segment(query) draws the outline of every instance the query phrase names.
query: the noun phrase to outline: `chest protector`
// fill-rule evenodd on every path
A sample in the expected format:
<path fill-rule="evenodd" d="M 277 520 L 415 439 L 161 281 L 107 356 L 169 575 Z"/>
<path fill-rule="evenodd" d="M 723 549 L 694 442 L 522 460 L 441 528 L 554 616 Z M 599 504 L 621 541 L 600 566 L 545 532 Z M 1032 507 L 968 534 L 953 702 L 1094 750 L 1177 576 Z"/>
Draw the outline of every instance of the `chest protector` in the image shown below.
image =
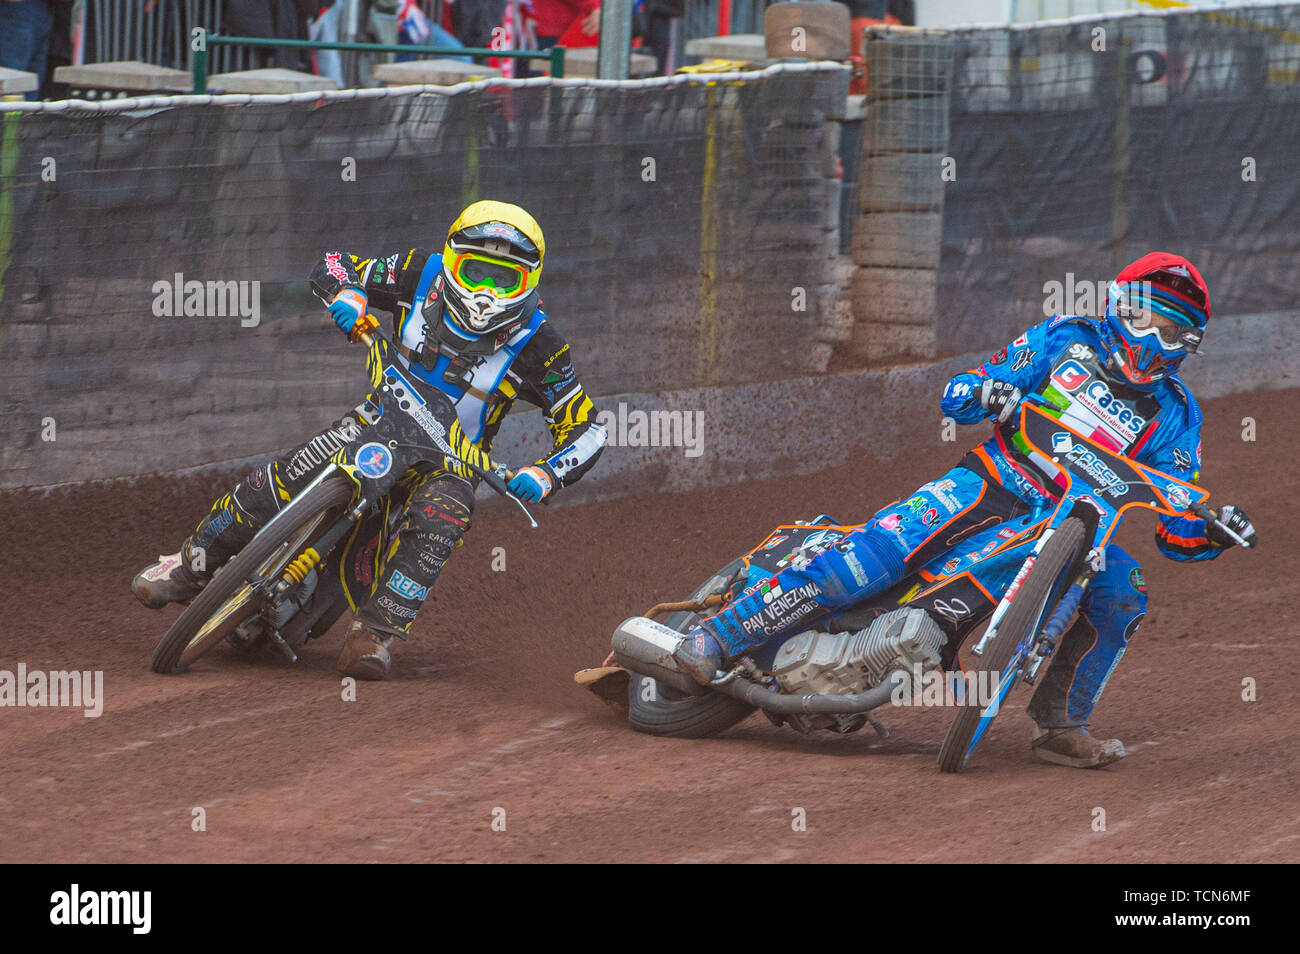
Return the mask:
<path fill-rule="evenodd" d="M 498 399 L 498 388 L 508 369 L 545 319 L 544 313 L 539 309 L 490 353 L 470 354 L 451 351 L 445 344 L 439 345 L 428 320 L 444 320 L 445 307 L 437 307 L 440 302 L 427 300 L 429 296 L 438 294 L 433 287 L 441 269 L 441 259 L 431 256 L 421 275 L 410 310 L 398 329 L 403 350 L 398 353 L 404 368 L 424 382 L 436 388 L 451 399 L 463 431 L 475 444 L 481 441 L 492 406 Z"/>
<path fill-rule="evenodd" d="M 1104 361 L 1090 345 L 1076 341 L 1056 356 L 1046 382 L 1040 386 L 1041 392 L 1056 409 L 1055 416 L 1074 430 L 1117 452 L 1127 453 L 1153 425 L 1162 405 L 1153 394 L 1137 389 L 1106 371 Z"/>

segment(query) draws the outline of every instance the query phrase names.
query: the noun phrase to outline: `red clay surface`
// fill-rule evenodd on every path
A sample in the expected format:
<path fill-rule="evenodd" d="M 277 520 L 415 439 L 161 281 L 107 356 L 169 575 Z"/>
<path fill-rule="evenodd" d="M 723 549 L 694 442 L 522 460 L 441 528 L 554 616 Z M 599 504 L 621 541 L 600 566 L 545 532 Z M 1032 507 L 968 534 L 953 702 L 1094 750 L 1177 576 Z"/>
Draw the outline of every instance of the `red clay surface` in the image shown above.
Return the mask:
<path fill-rule="evenodd" d="M 1150 517 L 1131 518 L 1121 540 L 1145 565 L 1153 607 L 1096 714 L 1096 730 L 1123 738 L 1131 756 L 1104 771 L 1080 771 L 1034 763 L 1020 689 L 966 775 L 940 775 L 934 761 L 950 715 L 942 710 L 883 711 L 893 737 L 882 742 L 870 729 L 847 737 L 774 729 L 758 714 L 717 740 L 661 740 L 639 735 L 570 679 L 573 670 L 601 662 L 615 624 L 661 599 L 677 598 L 779 522 L 827 511 L 844 522 L 861 518 L 949 466 L 979 434 L 964 428 L 960 444 L 940 444 L 937 420 L 909 454 L 885 462 L 862 459 L 811 478 L 773 480 L 695 493 L 544 510 L 539 532 L 502 507 L 483 513 L 423 613 L 389 683 L 360 685 L 358 702 L 343 702 L 333 668 L 343 626 L 308 647 L 300 663 L 238 660 L 222 648 L 179 677 L 156 676 L 147 669 L 152 648 L 176 610 L 152 614 L 129 596 L 130 576 L 162 550 L 172 550 L 218 489 L 216 483 L 151 481 L 1 499 L 6 627 L 0 669 L 101 669 L 105 675 L 105 712 L 98 720 L 67 709 L 0 708 L 5 783 L 0 791 L 0 862 L 785 861 L 1298 861 L 1300 854 L 1294 607 L 1300 602 L 1292 478 L 1299 392 L 1274 391 L 1207 402 L 1205 483 L 1217 502 L 1240 502 L 1254 515 L 1265 543 L 1259 553 L 1231 552 L 1215 564 L 1177 565 L 1155 553 Z M 490 572 L 493 546 L 506 547 L 507 572 Z M 1245 416 L 1257 420 L 1257 442 L 1240 440 Z M 1241 701 L 1246 676 L 1258 683 L 1258 702 Z M 206 808 L 206 832 L 191 830 L 192 809 Z M 795 808 L 806 810 L 807 831 L 791 830 Z M 1093 831 L 1094 808 L 1105 809 L 1106 831 Z M 505 809 L 506 831 L 491 830 L 496 808 Z"/>

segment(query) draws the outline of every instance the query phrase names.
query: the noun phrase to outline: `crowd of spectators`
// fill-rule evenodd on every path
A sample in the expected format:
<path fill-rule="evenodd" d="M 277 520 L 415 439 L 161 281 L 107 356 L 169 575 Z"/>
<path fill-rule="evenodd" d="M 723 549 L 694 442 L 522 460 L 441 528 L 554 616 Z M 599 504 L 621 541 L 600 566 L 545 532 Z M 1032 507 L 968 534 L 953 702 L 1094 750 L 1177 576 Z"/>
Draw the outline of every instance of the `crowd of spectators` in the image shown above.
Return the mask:
<path fill-rule="evenodd" d="M 558 44 L 571 48 L 597 45 L 602 0 L 360 0 L 359 39 L 392 44 L 431 45 L 441 47 L 545 49 Z M 30 98 L 57 98 L 67 92 L 51 80 L 56 67 L 73 61 L 73 0 L 0 0 L 0 66 L 34 73 L 44 80 L 40 91 L 28 94 Z M 344 38 L 343 0 L 221 0 L 221 31 L 228 35 L 331 41 Z M 633 42 L 655 55 L 661 74 L 671 71 L 672 21 L 685 15 L 687 0 L 634 0 Z M 338 53 L 284 48 L 258 56 L 258 65 L 275 66 L 329 75 L 342 85 L 349 85 Z M 853 17 L 914 22 L 912 0 L 845 0 Z M 95 16 L 103 8 L 93 0 L 86 0 L 87 21 L 79 36 L 85 45 L 84 62 L 104 60 L 94 52 Z M 179 12 L 180 0 L 136 0 L 152 12 L 159 3 L 175 3 Z M 489 60 L 513 76 L 514 60 Z"/>
<path fill-rule="evenodd" d="M 568 47 L 595 46 L 599 38 L 600 0 L 361 0 L 358 39 L 389 43 L 428 45 L 444 47 L 543 49 L 559 44 Z M 54 68 L 72 62 L 73 36 L 78 32 L 72 22 L 74 0 L 0 0 L 0 66 L 34 73 L 43 79 L 41 91 L 28 94 L 30 98 L 56 98 L 66 92 L 51 81 Z M 294 39 L 343 40 L 343 0 L 221 0 L 221 32 L 231 35 Z M 663 72 L 668 67 L 669 23 L 684 13 L 686 0 L 635 0 L 634 37 L 657 56 Z M 341 58 L 336 54 L 285 48 L 261 56 L 259 64 L 322 73 L 346 84 Z M 96 62 L 94 16 L 105 7 L 87 0 L 85 29 L 80 32 L 86 62 Z M 176 0 L 137 0 L 151 11 L 161 3 L 180 3 Z M 504 59 L 496 64 L 510 74 L 514 63 Z"/>

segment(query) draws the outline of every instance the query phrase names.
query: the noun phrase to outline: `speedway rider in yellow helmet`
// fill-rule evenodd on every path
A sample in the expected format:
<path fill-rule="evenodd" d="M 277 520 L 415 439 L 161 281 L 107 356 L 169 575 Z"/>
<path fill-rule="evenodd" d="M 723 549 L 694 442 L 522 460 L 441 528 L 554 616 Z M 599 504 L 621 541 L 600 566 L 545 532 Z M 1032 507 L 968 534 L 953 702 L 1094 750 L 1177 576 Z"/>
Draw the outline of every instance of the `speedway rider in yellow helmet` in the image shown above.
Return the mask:
<path fill-rule="evenodd" d="M 519 497 L 537 502 L 579 479 L 596 462 L 606 438 L 572 366 L 569 346 L 539 308 L 538 288 L 546 244 L 539 224 L 523 208 L 499 201 L 478 201 L 466 208 L 451 226 L 441 255 L 418 248 L 385 256 L 365 257 L 341 251 L 328 252 L 310 273 L 311 286 L 345 334 L 370 309 L 393 313 L 397 359 L 406 370 L 449 396 L 467 438 L 487 452 L 506 413 L 519 397 L 543 410 L 554 442 L 550 455 L 518 470 L 509 487 Z M 474 481 L 446 470 L 437 470 L 414 480 L 394 543 L 369 566 L 360 566 L 347 596 L 357 613 L 338 664 L 339 672 L 359 678 L 384 678 L 391 665 L 391 637 L 405 637 L 444 564 L 468 528 L 474 501 Z M 332 456 L 373 421 L 366 403 L 292 452 L 250 472 L 229 494 L 222 496 L 179 551 L 138 573 L 132 590 L 151 609 L 192 598 L 217 568 L 241 549 L 261 526 L 320 472 Z"/>

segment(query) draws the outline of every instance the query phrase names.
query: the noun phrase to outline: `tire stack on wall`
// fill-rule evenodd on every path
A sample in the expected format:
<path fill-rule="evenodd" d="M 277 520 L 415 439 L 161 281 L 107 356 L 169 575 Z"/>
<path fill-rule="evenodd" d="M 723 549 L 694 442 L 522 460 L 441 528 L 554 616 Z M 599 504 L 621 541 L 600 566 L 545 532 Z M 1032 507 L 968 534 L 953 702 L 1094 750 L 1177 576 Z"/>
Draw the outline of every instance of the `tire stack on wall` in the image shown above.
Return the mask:
<path fill-rule="evenodd" d="M 869 88 L 859 161 L 858 214 L 854 225 L 851 250 L 854 267 L 850 295 L 854 318 L 853 334 L 844 347 L 853 359 L 866 364 L 932 357 L 940 350 L 936 335 L 936 283 L 941 241 L 944 192 L 943 163 L 948 143 L 949 86 L 952 67 L 952 46 L 946 31 L 874 26 L 865 33 L 864 52 Z"/>
<path fill-rule="evenodd" d="M 849 71 L 845 70 L 844 89 L 829 111 L 812 98 L 796 104 L 785 116 L 772 116 L 761 141 L 770 156 L 789 156 L 786 179 L 805 194 L 810 192 L 816 199 L 805 203 L 799 222 L 783 222 L 758 214 L 753 234 L 760 241 L 770 240 L 807 265 L 808 279 L 801 287 L 802 308 L 811 315 L 808 331 L 813 341 L 805 350 L 803 371 L 816 374 L 826 371 L 835 349 L 852 333 L 852 316 L 846 300 L 848 285 L 838 266 L 843 178 L 838 159 Z M 842 3 L 805 0 L 770 4 L 764 12 L 765 51 L 769 59 L 823 60 L 847 63 L 851 54 L 849 9 Z M 769 188 L 759 179 L 758 189 Z"/>

